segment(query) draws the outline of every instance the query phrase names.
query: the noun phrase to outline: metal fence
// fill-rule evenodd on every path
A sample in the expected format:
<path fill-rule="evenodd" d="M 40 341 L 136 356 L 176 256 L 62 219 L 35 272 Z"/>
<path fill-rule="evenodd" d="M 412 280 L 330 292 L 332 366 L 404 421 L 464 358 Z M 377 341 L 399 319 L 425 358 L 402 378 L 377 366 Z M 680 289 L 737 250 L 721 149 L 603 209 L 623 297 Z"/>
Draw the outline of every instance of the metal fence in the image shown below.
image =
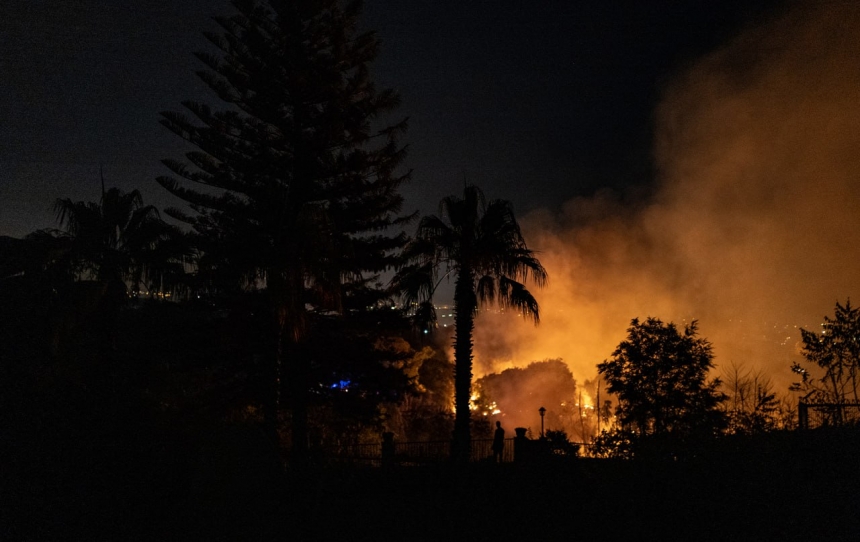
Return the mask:
<path fill-rule="evenodd" d="M 485 460 L 492 461 L 493 457 L 492 444 L 494 439 L 480 439 L 472 441 L 471 450 L 471 461 L 478 462 Z M 514 438 L 505 439 L 504 447 L 501 458 L 501 462 L 512 462 L 514 459 Z"/>
<path fill-rule="evenodd" d="M 369 444 L 351 444 L 330 446 L 326 447 L 320 451 L 321 459 L 328 463 L 335 464 L 345 464 L 369 466 L 380 466 L 382 457 L 382 443 L 371 443 Z"/>
<path fill-rule="evenodd" d="M 803 430 L 825 427 L 860 426 L 860 403 L 808 403 L 801 401 L 798 405 L 798 414 L 799 428 Z"/>
<path fill-rule="evenodd" d="M 400 465 L 417 465 L 447 462 L 451 456 L 451 441 L 421 441 L 419 442 L 394 442 L 394 462 Z M 322 452 L 323 458 L 327 463 L 378 466 L 382 465 L 383 443 L 372 443 L 370 444 L 358 444 L 342 445 L 326 447 Z M 471 448 L 471 462 L 492 461 L 493 457 L 492 448 L 493 439 L 477 439 L 472 441 Z M 502 455 L 502 462 L 512 462 L 514 458 L 514 438 L 507 438 L 505 444 Z"/>

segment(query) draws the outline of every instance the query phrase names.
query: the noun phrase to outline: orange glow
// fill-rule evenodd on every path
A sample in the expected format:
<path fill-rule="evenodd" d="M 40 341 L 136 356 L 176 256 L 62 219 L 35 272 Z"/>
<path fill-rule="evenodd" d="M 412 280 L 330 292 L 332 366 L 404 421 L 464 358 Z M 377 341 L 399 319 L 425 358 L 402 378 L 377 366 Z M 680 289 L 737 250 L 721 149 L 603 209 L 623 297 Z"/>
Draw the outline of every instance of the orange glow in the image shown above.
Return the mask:
<path fill-rule="evenodd" d="M 788 365 L 798 358 L 796 326 L 812 327 L 831 310 L 834 300 L 860 297 L 860 268 L 855 261 L 860 240 L 860 129 L 860 5 L 849 3 L 810 4 L 760 28 L 750 30 L 722 49 L 700 60 L 668 86 L 656 114 L 654 153 L 660 177 L 658 187 L 645 203 L 629 204 L 619 195 L 606 191 L 566 202 L 558 213 L 539 209 L 521 218 L 525 237 L 550 274 L 548 288 L 534 291 L 542 309 L 539 327 L 510 315 L 483 311 L 475 321 L 475 377 L 538 360 L 561 357 L 580 383 L 595 376 L 595 365 L 611 356 L 633 317 L 653 316 L 680 324 L 698 318 L 702 335 L 713 343 L 717 368 L 741 362 L 771 375 L 777 390 L 785 390 L 792 377 Z M 594 407 L 593 397 L 583 403 Z"/>

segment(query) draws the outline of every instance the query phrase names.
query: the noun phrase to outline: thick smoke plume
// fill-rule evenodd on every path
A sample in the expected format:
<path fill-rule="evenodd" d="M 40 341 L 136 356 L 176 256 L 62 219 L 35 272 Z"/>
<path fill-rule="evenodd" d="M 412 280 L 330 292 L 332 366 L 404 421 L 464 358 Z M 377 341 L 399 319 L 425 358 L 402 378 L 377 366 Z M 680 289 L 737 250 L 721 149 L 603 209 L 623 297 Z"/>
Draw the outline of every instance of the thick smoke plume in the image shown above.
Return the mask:
<path fill-rule="evenodd" d="M 476 321 L 476 375 L 547 358 L 563 357 L 580 381 L 594 376 L 595 364 L 607 358 L 625 335 L 631 318 L 652 316 L 680 324 L 698 318 L 701 334 L 713 343 L 718 367 L 739 364 L 763 370 L 782 391 L 790 380 L 789 361 L 797 360 L 798 326 L 814 328 L 839 300 L 860 300 L 860 4 L 847 2 L 798 3 L 791 12 L 758 28 L 747 30 L 728 45 L 694 64 L 668 87 L 655 113 L 654 153 L 660 176 L 656 189 L 644 200 L 608 192 L 567 202 L 562 213 L 536 212 L 523 218 L 525 237 L 551 275 L 548 288 L 536 292 L 543 311 L 539 328 L 511 317 L 483 313 Z"/>

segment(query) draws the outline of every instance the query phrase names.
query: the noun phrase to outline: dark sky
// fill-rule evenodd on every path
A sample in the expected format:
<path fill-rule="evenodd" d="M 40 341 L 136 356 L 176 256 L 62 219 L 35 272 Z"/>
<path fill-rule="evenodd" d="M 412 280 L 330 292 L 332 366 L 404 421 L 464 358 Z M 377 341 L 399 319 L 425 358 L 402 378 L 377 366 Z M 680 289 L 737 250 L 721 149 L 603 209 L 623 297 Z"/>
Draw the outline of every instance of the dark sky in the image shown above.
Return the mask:
<path fill-rule="evenodd" d="M 724 43 L 743 28 L 775 16 L 776 1 L 751 0 L 695 1 L 534 1 L 375 0 L 366 2 L 364 25 L 379 32 L 384 48 L 373 69 L 379 85 L 397 88 L 403 101 L 397 114 L 410 117 L 408 168 L 415 169 L 412 183 L 404 188 L 408 209 L 433 213 L 440 198 L 460 190 L 464 179 L 481 185 L 489 197 L 512 199 L 519 214 L 540 207 L 556 208 L 572 197 L 589 195 L 602 186 L 648 185 L 652 180 L 650 153 L 653 109 L 664 86 L 700 56 Z M 159 160 L 180 157 L 187 146 L 158 123 L 160 111 L 181 109 L 182 99 L 217 102 L 192 72 L 201 67 L 191 53 L 208 47 L 200 32 L 215 29 L 209 15 L 230 12 L 226 0 L 140 0 L 129 4 L 105 0 L 4 0 L 0 6 L 0 200 L 0 235 L 21 236 L 35 229 L 54 226 L 52 204 L 59 197 L 97 201 L 99 194 L 99 169 L 102 165 L 107 185 L 141 189 L 146 202 L 161 206 L 181 205 L 153 181 L 166 172 Z"/>

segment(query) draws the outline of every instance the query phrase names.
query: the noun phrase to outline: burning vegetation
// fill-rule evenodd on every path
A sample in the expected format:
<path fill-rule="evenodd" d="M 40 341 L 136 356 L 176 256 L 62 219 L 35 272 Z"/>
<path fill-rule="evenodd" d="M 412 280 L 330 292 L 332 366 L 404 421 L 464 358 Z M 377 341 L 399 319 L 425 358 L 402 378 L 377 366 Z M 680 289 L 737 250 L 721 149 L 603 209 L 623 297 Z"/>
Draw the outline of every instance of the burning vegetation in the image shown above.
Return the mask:
<path fill-rule="evenodd" d="M 553 277 L 541 295 L 541 325 L 537 328 L 488 312 L 476 320 L 475 342 L 477 374 L 498 372 L 536 360 L 562 358 L 579 379 L 593 375 L 595 366 L 615 348 L 631 318 L 653 316 L 682 325 L 698 319 L 714 347 L 717 371 L 736 363 L 760 371 L 779 390 L 787 389 L 793 375 L 786 369 L 799 357 L 802 340 L 799 328 L 813 329 L 836 300 L 859 296 L 860 270 L 855 261 L 860 238 L 860 163 L 857 159 L 860 119 L 860 10 L 850 3 L 803 3 L 771 23 L 745 31 L 727 45 L 695 63 L 664 89 L 664 98 L 654 116 L 654 154 L 659 183 L 644 199 L 636 188 L 624 193 L 605 191 L 566 202 L 559 210 L 536 210 L 522 219 L 524 233 Z"/>
<path fill-rule="evenodd" d="M 546 429 L 562 430 L 577 441 L 588 441 L 596 425 L 594 407 L 588 394 L 578 387 L 576 380 L 567 365 L 560 359 L 533 362 L 522 368 L 513 368 L 483 376 L 475 382 L 474 414 L 485 417 L 493 421 L 500 421 L 510 430 L 517 427 L 527 428 L 535 437 L 539 434 L 541 421 L 537 408 L 545 408 L 544 422 Z"/>

